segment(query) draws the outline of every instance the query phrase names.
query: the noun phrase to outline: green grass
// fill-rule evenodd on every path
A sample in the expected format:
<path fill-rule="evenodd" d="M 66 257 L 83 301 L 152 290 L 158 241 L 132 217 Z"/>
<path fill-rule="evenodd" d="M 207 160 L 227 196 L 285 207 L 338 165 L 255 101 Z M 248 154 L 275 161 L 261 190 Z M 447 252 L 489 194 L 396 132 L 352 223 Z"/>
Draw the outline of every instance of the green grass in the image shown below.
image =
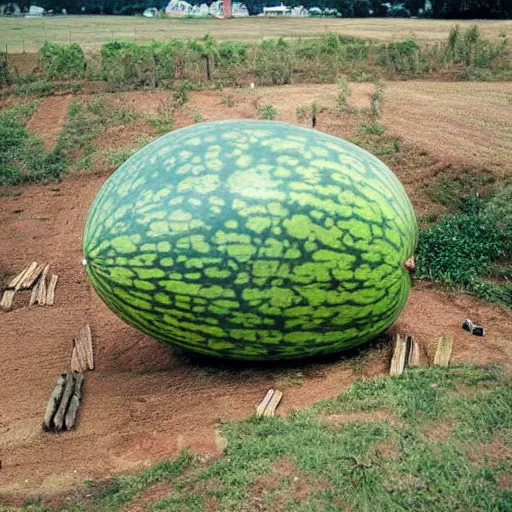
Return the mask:
<path fill-rule="evenodd" d="M 135 111 L 125 108 L 112 108 L 104 98 L 99 97 L 86 104 L 75 101 L 70 104 L 66 122 L 52 151 L 46 153 L 42 140 L 31 135 L 26 128 L 26 124 L 38 106 L 38 102 L 22 102 L 14 104 L 10 109 L 0 112 L 0 186 L 15 185 L 25 183 L 46 182 L 58 180 L 76 164 L 80 167 L 89 167 L 92 162 L 92 155 L 95 151 L 94 142 L 106 126 L 127 124 L 140 117 Z M 122 160 L 122 156 L 130 155 L 112 156 L 114 165 Z"/>
<path fill-rule="evenodd" d="M 460 366 L 449 369 L 436 368 L 408 370 L 398 379 L 385 376 L 357 382 L 338 398 L 318 403 L 305 410 L 292 412 L 288 418 L 258 419 L 222 424 L 222 431 L 228 442 L 224 456 L 206 464 L 184 451 L 177 459 L 159 463 L 137 475 L 117 477 L 107 484 L 91 484 L 87 492 L 94 495 L 87 501 L 66 504 L 66 510 L 94 510 L 100 512 L 112 512 L 141 497 L 146 510 L 176 512 L 200 512 L 208 510 L 223 512 L 270 510 L 293 512 L 311 512 L 351 510 L 355 512 L 415 511 L 434 512 L 465 510 L 474 512 L 506 511 L 512 508 L 512 491 L 504 485 L 505 478 L 512 470 L 512 459 L 505 454 L 512 448 L 512 381 L 497 367 Z M 159 482 L 168 482 L 168 495 L 157 500 L 145 499 L 143 493 Z"/>

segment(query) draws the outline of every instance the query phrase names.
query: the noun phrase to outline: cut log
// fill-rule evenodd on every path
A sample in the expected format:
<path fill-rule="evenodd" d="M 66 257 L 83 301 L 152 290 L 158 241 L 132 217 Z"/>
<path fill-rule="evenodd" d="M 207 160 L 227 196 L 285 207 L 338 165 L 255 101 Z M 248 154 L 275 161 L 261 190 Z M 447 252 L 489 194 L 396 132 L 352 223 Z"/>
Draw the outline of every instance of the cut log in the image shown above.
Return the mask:
<path fill-rule="evenodd" d="M 11 308 L 13 303 L 15 292 L 16 294 L 15 290 L 8 289 L 3 292 L 2 297 L 0 301 L 0 305 L 3 309 L 7 309 L 6 310 Z"/>
<path fill-rule="evenodd" d="M 260 417 L 261 416 L 263 415 L 265 409 L 269 403 L 271 399 L 274 394 L 274 390 L 270 388 L 263 399 L 256 409 L 256 416 Z"/>
<path fill-rule="evenodd" d="M 53 390 L 47 405 L 43 421 L 42 426 L 45 431 L 49 431 L 53 430 L 53 419 L 61 401 L 62 396 L 64 391 L 64 387 L 66 380 L 66 374 L 61 374 L 54 389 Z"/>
<path fill-rule="evenodd" d="M 37 267 L 37 261 L 33 261 L 27 268 L 25 272 L 19 281 L 15 286 L 14 289 L 17 290 L 21 289 L 25 281 L 30 278 L 30 277 Z"/>
<path fill-rule="evenodd" d="M 64 423 L 66 430 L 69 430 L 73 428 L 75 424 L 78 411 L 81 402 L 82 392 L 82 386 L 84 378 L 83 374 L 79 374 L 75 376 L 75 381 L 73 395 L 71 398 L 68 409 L 66 413 Z"/>
<path fill-rule="evenodd" d="M 434 359 L 434 366 L 448 367 L 451 358 L 453 343 L 453 337 L 449 336 L 442 335 L 439 341 L 436 351 Z"/>
<path fill-rule="evenodd" d="M 29 302 L 29 306 L 30 306 L 34 305 L 37 299 L 39 290 L 39 286 L 41 281 L 38 281 L 34 286 L 32 289 L 31 296 Z"/>
<path fill-rule="evenodd" d="M 48 287 L 46 295 L 46 299 L 45 301 L 46 305 L 50 305 L 50 306 L 54 304 L 55 290 L 57 283 L 58 279 L 58 275 L 53 274 L 51 278 Z"/>
<path fill-rule="evenodd" d="M 398 333 L 395 340 L 394 350 L 390 366 L 390 370 L 389 374 L 392 376 L 398 376 L 402 374 L 404 370 L 406 358 L 406 346 L 407 348 L 406 340 Z"/>
<path fill-rule="evenodd" d="M 283 394 L 281 391 L 275 390 L 275 391 L 270 401 L 264 411 L 263 416 L 266 417 L 273 417 L 275 413 L 275 411 L 280 402 L 282 398 Z"/>
<path fill-rule="evenodd" d="M 28 271 L 31 265 L 28 265 L 8 283 L 6 288 L 9 289 L 14 289 L 23 278 Z"/>
<path fill-rule="evenodd" d="M 43 271 L 45 267 L 45 263 L 41 263 L 43 264 L 38 265 L 30 275 L 25 277 L 21 283 L 21 289 L 31 289 L 34 284 L 40 276 Z"/>
<path fill-rule="evenodd" d="M 48 264 L 47 264 L 44 269 L 39 281 L 38 291 L 37 298 L 36 300 L 39 305 L 45 305 L 46 297 L 46 279 L 50 265 Z"/>
<path fill-rule="evenodd" d="M 75 382 L 75 377 L 73 373 L 67 373 L 66 378 L 63 394 L 58 408 L 53 419 L 53 431 L 58 432 L 65 428 L 64 422 L 65 416 L 71 397 L 73 394 Z"/>

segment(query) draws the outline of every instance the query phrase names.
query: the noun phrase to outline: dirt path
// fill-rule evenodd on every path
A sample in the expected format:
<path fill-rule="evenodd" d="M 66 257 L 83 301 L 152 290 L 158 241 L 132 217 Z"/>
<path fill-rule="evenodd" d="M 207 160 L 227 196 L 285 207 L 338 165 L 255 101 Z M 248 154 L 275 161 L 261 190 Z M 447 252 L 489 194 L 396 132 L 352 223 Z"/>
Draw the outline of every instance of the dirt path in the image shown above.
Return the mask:
<path fill-rule="evenodd" d="M 65 122 L 68 107 L 72 97 L 71 95 L 65 95 L 63 96 L 52 96 L 45 99 L 29 121 L 27 125 L 28 130 L 34 135 L 42 139 L 44 143 L 45 150 L 50 151 L 54 148 L 59 134 Z"/>

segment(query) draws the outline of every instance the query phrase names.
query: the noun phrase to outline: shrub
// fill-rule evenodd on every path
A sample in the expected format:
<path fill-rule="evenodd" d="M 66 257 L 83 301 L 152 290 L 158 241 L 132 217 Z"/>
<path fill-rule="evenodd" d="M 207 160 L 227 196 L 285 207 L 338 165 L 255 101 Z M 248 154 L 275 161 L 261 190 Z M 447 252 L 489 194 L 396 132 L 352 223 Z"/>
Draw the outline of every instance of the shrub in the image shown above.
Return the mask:
<path fill-rule="evenodd" d="M 264 40 L 257 49 L 255 64 L 255 73 L 260 78 L 262 83 L 279 85 L 291 83 L 292 79 L 293 65 L 293 49 L 283 38 Z"/>
<path fill-rule="evenodd" d="M 271 105 L 263 105 L 258 108 L 258 115 L 260 119 L 267 120 L 271 120 L 275 119 L 277 115 L 277 111 L 276 108 Z"/>
<path fill-rule="evenodd" d="M 42 47 L 39 52 L 39 57 L 40 63 L 45 71 L 46 76 L 50 79 L 60 79 L 83 78 L 86 70 L 86 61 L 84 53 L 80 45 L 76 43 L 70 44 L 62 44 L 52 43 L 47 41 Z"/>

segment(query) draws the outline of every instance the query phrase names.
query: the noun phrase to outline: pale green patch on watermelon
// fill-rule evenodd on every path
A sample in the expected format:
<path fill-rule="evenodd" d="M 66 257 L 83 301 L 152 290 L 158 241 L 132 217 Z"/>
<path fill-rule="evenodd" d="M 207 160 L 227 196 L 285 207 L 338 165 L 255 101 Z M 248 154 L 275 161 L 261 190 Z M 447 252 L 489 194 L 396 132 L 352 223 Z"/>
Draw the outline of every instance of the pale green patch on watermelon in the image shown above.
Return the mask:
<path fill-rule="evenodd" d="M 260 121 L 229 121 L 199 124 L 167 134 L 133 155 L 107 180 L 92 205 L 85 228 L 83 246 L 87 274 L 100 297 L 120 317 L 143 332 L 182 349 L 220 357 L 243 359 L 278 359 L 297 358 L 346 350 L 372 339 L 394 322 L 406 302 L 411 280 L 403 264 L 413 254 L 417 240 L 417 228 L 413 209 L 401 184 L 383 163 L 362 149 L 347 142 L 319 132 L 280 123 Z"/>

